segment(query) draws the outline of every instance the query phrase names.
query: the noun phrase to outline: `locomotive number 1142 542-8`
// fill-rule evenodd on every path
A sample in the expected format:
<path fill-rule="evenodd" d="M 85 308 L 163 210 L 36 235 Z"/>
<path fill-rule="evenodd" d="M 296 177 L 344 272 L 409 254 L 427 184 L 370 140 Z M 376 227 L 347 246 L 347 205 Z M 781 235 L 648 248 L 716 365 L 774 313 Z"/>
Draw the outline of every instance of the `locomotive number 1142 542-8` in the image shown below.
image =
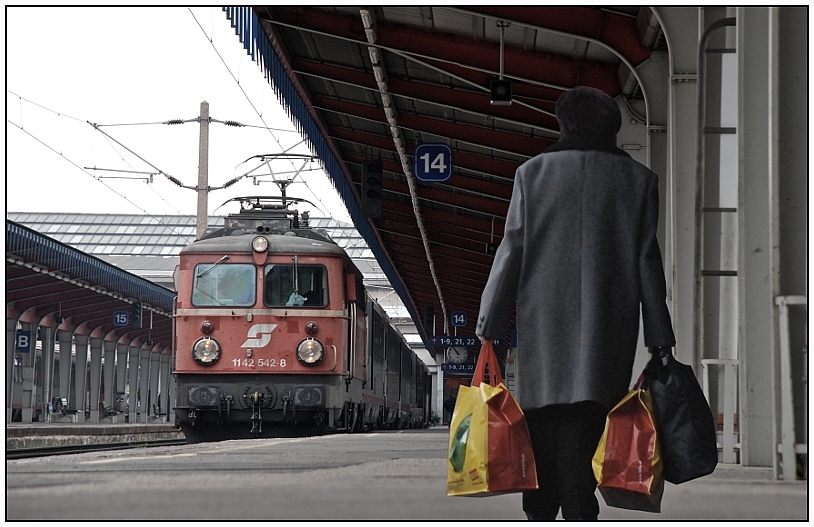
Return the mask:
<path fill-rule="evenodd" d="M 253 368 L 257 367 L 272 368 L 285 368 L 287 364 L 286 359 L 262 358 L 255 359 L 253 358 L 234 358 L 232 361 L 232 366 L 236 367 Z"/>

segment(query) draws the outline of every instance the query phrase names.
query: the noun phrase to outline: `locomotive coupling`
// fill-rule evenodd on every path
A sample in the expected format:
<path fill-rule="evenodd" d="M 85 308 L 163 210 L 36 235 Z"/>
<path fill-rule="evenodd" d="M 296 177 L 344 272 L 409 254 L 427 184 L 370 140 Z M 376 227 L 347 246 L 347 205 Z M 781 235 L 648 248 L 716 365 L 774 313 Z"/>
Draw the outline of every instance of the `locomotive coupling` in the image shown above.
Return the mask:
<path fill-rule="evenodd" d="M 262 418 L 260 413 L 260 409 L 264 396 L 260 391 L 255 391 L 250 396 L 252 415 L 251 417 L 252 427 L 250 432 L 256 436 L 262 433 Z"/>

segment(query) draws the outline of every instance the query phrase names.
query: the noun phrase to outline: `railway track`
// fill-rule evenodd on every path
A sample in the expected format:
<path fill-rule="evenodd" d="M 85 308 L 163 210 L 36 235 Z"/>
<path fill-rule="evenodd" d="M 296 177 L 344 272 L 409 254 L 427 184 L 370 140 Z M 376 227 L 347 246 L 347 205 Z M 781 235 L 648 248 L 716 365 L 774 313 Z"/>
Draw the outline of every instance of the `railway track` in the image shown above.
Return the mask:
<path fill-rule="evenodd" d="M 116 450 L 162 446 L 170 446 L 187 444 L 186 439 L 164 439 L 162 440 L 148 440 L 113 443 L 100 443 L 84 445 L 71 445 L 16 449 L 11 449 L 6 451 L 6 460 L 40 457 L 58 455 Z"/>

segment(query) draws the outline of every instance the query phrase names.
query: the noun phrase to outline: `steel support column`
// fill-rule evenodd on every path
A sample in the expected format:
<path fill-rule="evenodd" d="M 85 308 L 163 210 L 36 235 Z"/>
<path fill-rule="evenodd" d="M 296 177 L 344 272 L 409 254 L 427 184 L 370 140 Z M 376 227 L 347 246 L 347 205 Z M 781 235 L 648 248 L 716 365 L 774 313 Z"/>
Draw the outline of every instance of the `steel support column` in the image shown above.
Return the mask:
<path fill-rule="evenodd" d="M 773 416 L 775 411 L 774 388 L 777 368 L 776 325 L 774 298 L 779 294 L 777 261 L 779 248 L 776 237 L 776 168 L 770 164 L 770 144 L 774 142 L 773 110 L 770 95 L 773 74 L 770 51 L 774 46 L 769 37 L 770 13 L 768 8 L 747 7 L 737 9 L 738 101 L 739 202 L 738 206 L 739 234 L 738 296 L 740 305 L 739 337 L 741 381 L 740 385 L 741 407 L 740 424 L 742 451 L 742 464 L 749 466 L 772 466 L 774 457 Z"/>
<path fill-rule="evenodd" d="M 810 111 L 802 111 L 809 108 L 809 6 L 782 7 L 777 10 L 779 15 L 777 42 L 779 52 L 777 81 L 779 141 L 777 155 L 780 178 L 778 184 L 780 263 L 780 290 L 782 295 L 798 295 L 808 297 L 809 263 L 809 150 L 810 132 L 809 127 Z M 808 353 L 809 311 L 807 306 L 795 306 L 788 311 L 788 335 L 796 437 L 794 442 L 807 448 L 808 430 Z M 806 454 L 802 476 L 808 480 L 808 455 Z"/>
<path fill-rule="evenodd" d="M 665 268 L 667 275 L 668 297 L 672 298 L 672 314 L 676 337 L 676 354 L 681 361 L 691 364 L 696 371 L 700 371 L 699 358 L 693 344 L 693 324 L 695 220 L 694 215 L 695 193 L 695 163 L 697 147 L 696 85 L 697 77 L 697 50 L 699 38 L 699 8 L 689 7 L 653 8 L 663 30 L 668 47 L 669 64 L 668 119 L 667 123 L 668 149 L 666 212 L 666 224 L 669 241 L 666 248 Z"/>

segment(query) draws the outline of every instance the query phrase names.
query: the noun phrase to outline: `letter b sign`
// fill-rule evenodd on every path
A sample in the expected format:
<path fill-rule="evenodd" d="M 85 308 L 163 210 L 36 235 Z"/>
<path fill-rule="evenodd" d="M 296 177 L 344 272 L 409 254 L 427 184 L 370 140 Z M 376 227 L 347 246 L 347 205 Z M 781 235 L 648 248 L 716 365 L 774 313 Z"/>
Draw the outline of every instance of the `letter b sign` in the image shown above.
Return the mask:
<path fill-rule="evenodd" d="M 18 331 L 16 337 L 16 343 L 15 347 L 17 352 L 26 353 L 30 353 L 31 335 L 31 331 Z"/>

